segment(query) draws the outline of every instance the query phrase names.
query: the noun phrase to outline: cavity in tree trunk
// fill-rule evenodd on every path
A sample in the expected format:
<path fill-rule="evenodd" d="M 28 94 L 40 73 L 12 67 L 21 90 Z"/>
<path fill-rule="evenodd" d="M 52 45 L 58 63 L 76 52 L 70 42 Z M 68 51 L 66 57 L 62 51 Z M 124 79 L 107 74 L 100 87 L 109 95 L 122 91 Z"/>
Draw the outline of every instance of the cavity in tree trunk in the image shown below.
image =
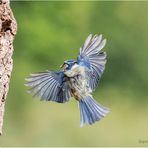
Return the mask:
<path fill-rule="evenodd" d="M 12 55 L 13 53 L 13 42 L 16 31 L 17 25 L 14 17 L 10 7 L 10 3 L 9 0 L 0 0 L 0 134 L 2 134 L 3 118 L 4 116 L 5 102 L 9 87 L 9 83 L 12 69 L 13 65 Z"/>

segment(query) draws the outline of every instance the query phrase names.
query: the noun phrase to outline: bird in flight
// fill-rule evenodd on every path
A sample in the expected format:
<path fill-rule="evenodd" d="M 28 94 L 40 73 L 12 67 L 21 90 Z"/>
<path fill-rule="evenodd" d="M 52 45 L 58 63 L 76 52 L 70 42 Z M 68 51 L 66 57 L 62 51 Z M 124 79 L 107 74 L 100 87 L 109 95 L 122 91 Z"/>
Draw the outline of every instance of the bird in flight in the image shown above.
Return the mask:
<path fill-rule="evenodd" d="M 95 90 L 104 71 L 106 62 L 106 53 L 102 51 L 106 43 L 106 39 L 102 39 L 102 35 L 94 35 L 90 34 L 85 41 L 84 45 L 80 49 L 79 56 L 78 54 L 77 60 L 70 60 L 64 61 L 64 62 L 61 66 L 62 70 L 58 71 L 49 71 L 41 72 L 30 74 L 30 76 L 26 78 L 26 85 L 30 87 L 29 91 L 28 92 L 33 94 L 34 97 L 40 97 L 42 101 L 43 100 L 48 101 L 54 101 L 60 103 L 64 103 L 69 101 L 72 97 L 76 99 L 79 103 L 80 113 L 80 126 L 82 126 L 86 124 L 92 124 L 104 117 L 109 111 L 109 109 L 103 106 L 93 99 L 92 92 Z"/>

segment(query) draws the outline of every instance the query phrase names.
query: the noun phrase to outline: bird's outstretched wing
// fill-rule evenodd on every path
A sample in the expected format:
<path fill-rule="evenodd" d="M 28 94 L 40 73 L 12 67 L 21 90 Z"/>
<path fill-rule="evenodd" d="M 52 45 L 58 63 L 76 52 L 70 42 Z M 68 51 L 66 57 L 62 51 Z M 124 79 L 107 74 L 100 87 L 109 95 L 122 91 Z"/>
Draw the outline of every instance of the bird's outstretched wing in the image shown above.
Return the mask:
<path fill-rule="evenodd" d="M 31 87 L 28 91 L 29 93 L 33 93 L 33 96 L 36 96 L 41 98 L 41 100 L 52 101 L 54 101 L 60 103 L 68 102 L 71 97 L 71 91 L 67 83 L 67 78 L 62 71 L 57 72 L 47 71 L 48 72 L 43 72 L 31 74 L 30 76 L 26 78 L 27 83 L 26 84 L 26 85 Z"/>
<path fill-rule="evenodd" d="M 87 70 L 86 71 L 87 75 L 89 80 L 88 81 L 90 87 L 93 91 L 95 89 L 102 75 L 105 68 L 106 60 L 106 53 L 101 51 L 102 47 L 103 49 L 106 43 L 106 39 L 102 39 L 102 35 L 97 35 L 93 36 L 90 34 L 87 38 L 82 48 L 80 48 L 80 53 L 77 59 L 78 64 L 82 66 L 85 66 Z"/>

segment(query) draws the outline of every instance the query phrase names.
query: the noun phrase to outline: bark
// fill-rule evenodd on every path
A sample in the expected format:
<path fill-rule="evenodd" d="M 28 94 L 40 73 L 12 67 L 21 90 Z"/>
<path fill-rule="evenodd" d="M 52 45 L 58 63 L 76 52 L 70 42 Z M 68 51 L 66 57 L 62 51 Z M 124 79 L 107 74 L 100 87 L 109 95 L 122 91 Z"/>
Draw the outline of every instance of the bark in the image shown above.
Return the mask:
<path fill-rule="evenodd" d="M 9 0 L 0 0 L 0 136 L 2 133 L 3 121 L 5 105 L 6 98 L 8 91 L 9 87 L 9 83 L 12 69 L 13 65 L 12 55 L 13 53 L 13 42 L 16 31 L 17 25 L 14 17 L 10 7 L 10 3 Z"/>

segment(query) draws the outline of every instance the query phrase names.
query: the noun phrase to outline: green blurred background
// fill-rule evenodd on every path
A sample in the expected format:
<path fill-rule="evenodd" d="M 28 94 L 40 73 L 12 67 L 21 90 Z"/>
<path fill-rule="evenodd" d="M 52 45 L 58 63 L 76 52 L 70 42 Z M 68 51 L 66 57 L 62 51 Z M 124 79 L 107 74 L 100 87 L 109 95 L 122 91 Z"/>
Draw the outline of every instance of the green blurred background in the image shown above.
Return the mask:
<path fill-rule="evenodd" d="M 8 97 L 6 102 L 5 115 L 3 134 L 0 138 L 0 146 L 148 146 L 148 143 L 141 143 L 141 141 L 148 140 L 148 89 L 148 37 L 148 2 L 78 2 L 74 1 L 68 2 L 21 2 L 12 1 L 11 6 L 18 24 L 18 30 L 14 45 L 15 48 L 13 56 L 14 60 L 14 66 L 11 79 Z M 69 103 L 63 104 L 59 104 L 51 102 L 42 102 L 37 99 L 32 99 L 31 95 L 26 93 L 26 88 L 24 85 L 26 76 L 33 72 L 48 70 L 58 70 L 63 61 L 67 59 L 75 59 L 85 39 L 90 33 L 97 34 L 102 34 L 107 40 L 107 44 L 104 50 L 108 53 L 108 61 L 98 89 L 94 93 L 94 98 L 105 106 L 110 108 L 111 112 L 103 119 L 92 126 L 79 127 L 79 111 L 77 102 L 72 99 Z"/>

